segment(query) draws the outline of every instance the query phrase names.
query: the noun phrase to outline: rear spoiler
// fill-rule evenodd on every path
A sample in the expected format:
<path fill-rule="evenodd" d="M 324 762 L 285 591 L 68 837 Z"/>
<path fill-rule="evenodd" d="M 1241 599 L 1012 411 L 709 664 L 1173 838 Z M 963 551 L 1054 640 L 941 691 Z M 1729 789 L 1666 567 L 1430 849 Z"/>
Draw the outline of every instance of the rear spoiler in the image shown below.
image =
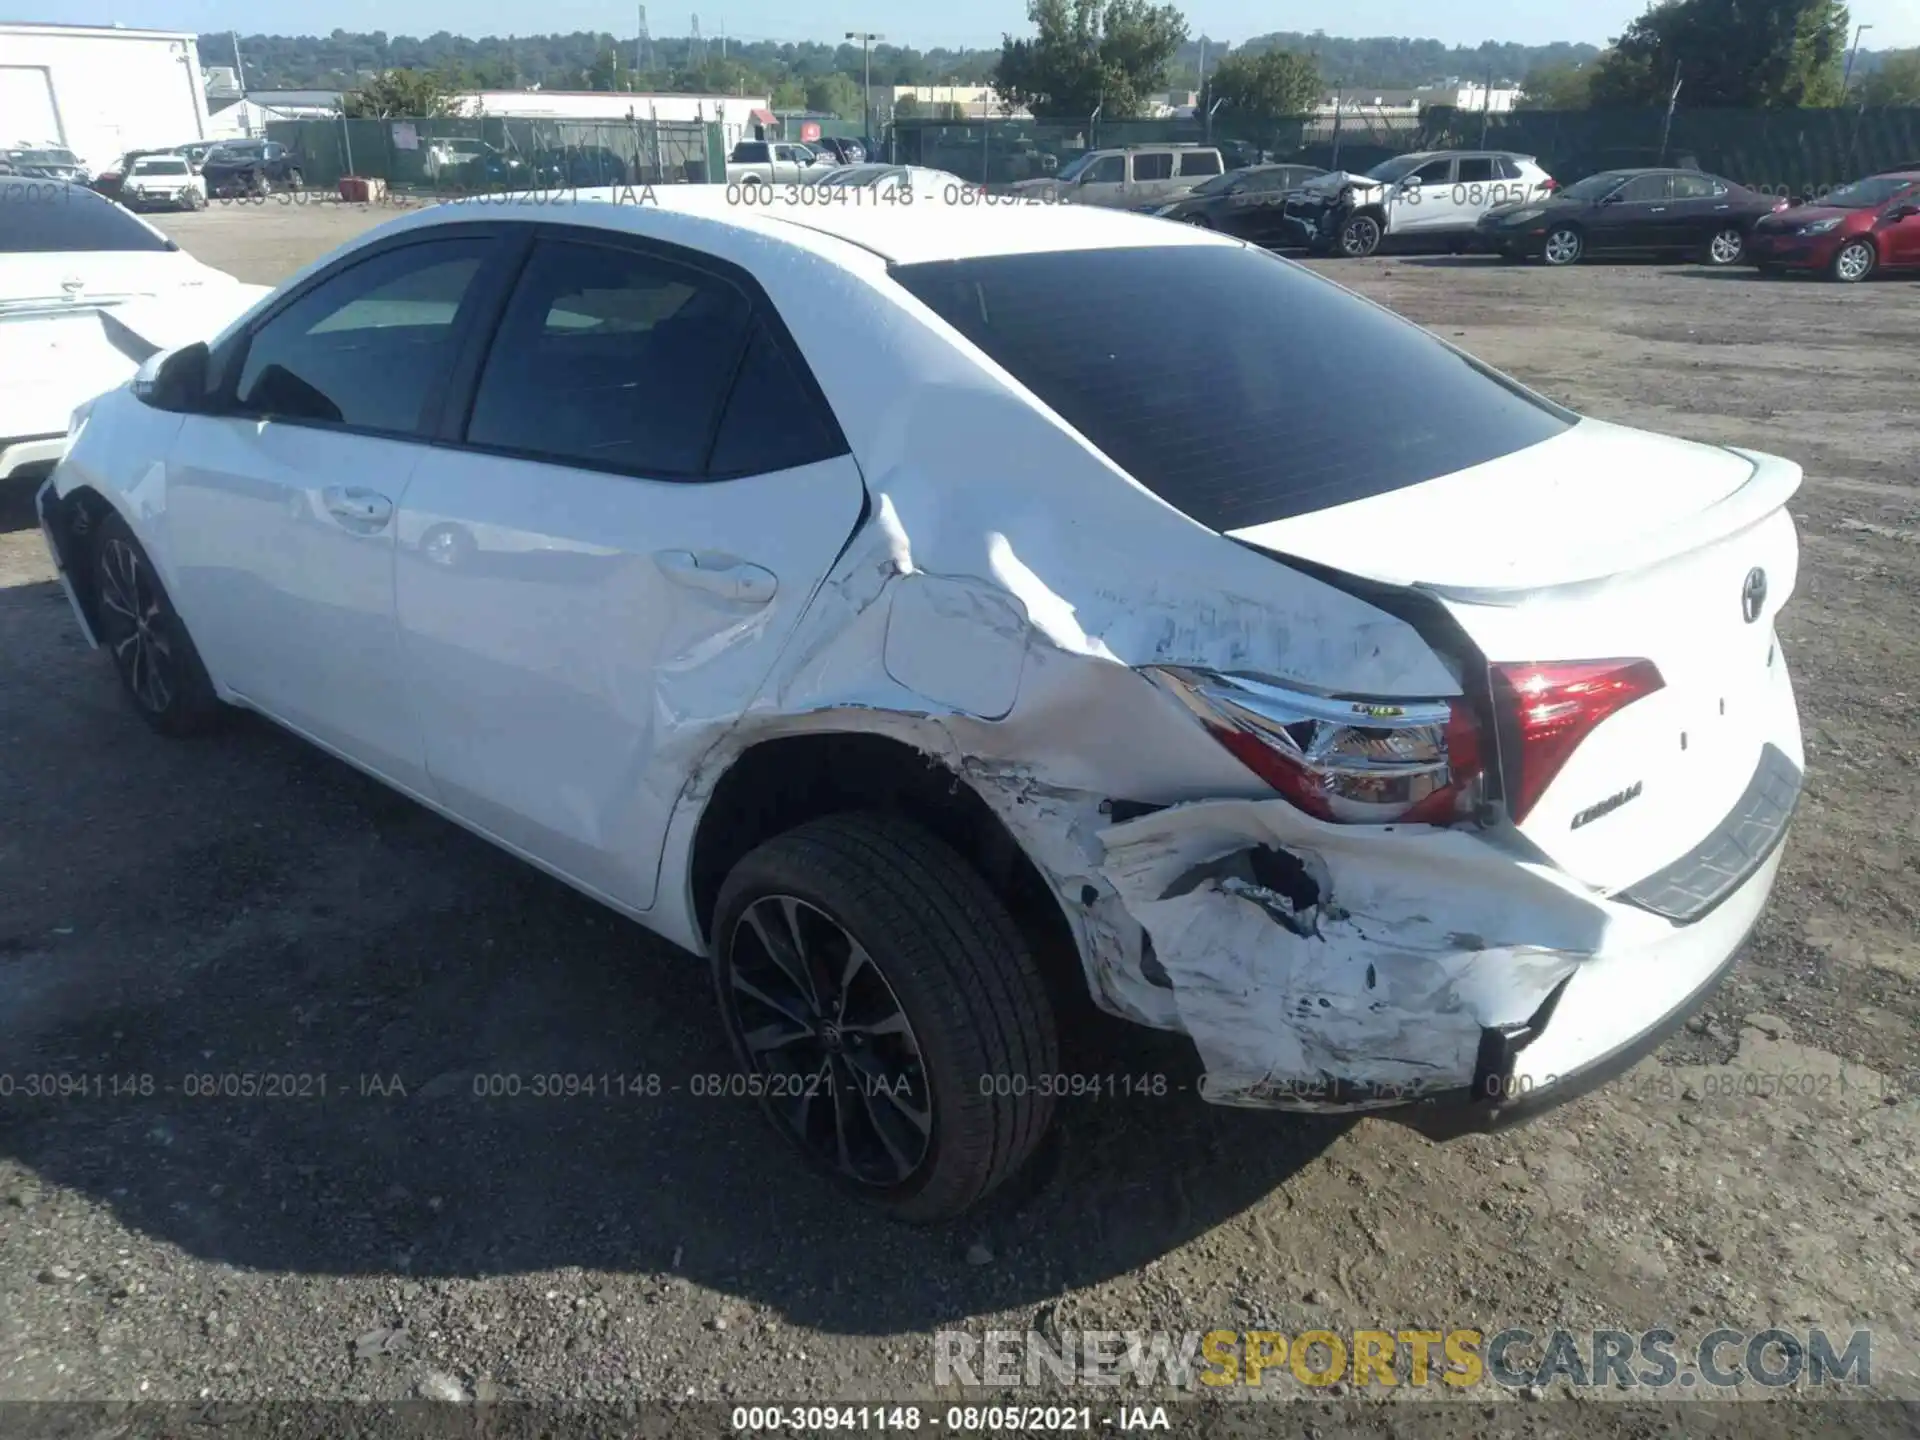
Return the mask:
<path fill-rule="evenodd" d="M 1550 575 L 1524 577 L 1496 589 L 1451 587 L 1420 583 L 1416 588 L 1439 597 L 1470 604 L 1511 605 L 1536 592 L 1575 586 L 1640 571 L 1724 540 L 1764 522 L 1782 509 L 1803 484 L 1803 467 L 1779 456 L 1729 446 L 1722 448 L 1748 462 L 1754 468 L 1745 483 L 1715 503 L 1686 518 L 1641 537 L 1638 542 L 1612 551 L 1596 566 L 1557 569 Z"/>

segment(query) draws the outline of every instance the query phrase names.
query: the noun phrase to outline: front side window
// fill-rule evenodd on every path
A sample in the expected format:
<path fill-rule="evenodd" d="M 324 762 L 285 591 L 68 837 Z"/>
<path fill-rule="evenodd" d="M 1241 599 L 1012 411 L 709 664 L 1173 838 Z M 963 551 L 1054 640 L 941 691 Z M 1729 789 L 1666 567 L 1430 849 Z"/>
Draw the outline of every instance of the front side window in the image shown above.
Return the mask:
<path fill-rule="evenodd" d="M 1633 204 L 1657 203 L 1667 198 L 1668 188 L 1668 177 L 1661 175 L 1644 175 L 1631 180 L 1619 193 L 1618 198 L 1622 203 Z"/>
<path fill-rule="evenodd" d="M 513 293 L 482 374 L 466 432 L 469 442 L 542 460 L 663 478 L 703 475 L 715 426 L 748 337 L 750 306 L 738 289 L 706 272 L 626 249 L 571 240 L 543 239 L 536 246 Z"/>
<path fill-rule="evenodd" d="M 265 323 L 249 341 L 234 394 L 239 413 L 403 435 L 420 435 L 425 404 L 452 369 L 458 318 L 493 241 L 462 236 L 389 250 L 327 278 Z"/>
<path fill-rule="evenodd" d="M 62 181 L 0 176 L 0 253 L 127 252 L 171 251 L 178 247 L 170 240 L 87 187 Z"/>
<path fill-rule="evenodd" d="M 1561 434 L 1576 418 L 1538 399 L 1420 328 L 1293 263 L 1246 246 L 1143 246 L 1024 254 L 896 266 L 891 276 L 1136 480 L 1200 523 L 1223 532 L 1285 518 L 1411 486 L 1504 456 Z M 1086 305 L 1088 295 L 1126 295 L 1126 304 Z"/>
<path fill-rule="evenodd" d="M 1430 162 L 1422 166 L 1410 175 L 1407 182 L 1410 186 L 1443 185 L 1452 183 L 1454 161 L 1450 158 Z"/>
<path fill-rule="evenodd" d="M 1090 184 L 1121 184 L 1125 178 L 1125 159 L 1121 156 L 1105 156 L 1094 163 L 1084 172 L 1083 183 Z"/>

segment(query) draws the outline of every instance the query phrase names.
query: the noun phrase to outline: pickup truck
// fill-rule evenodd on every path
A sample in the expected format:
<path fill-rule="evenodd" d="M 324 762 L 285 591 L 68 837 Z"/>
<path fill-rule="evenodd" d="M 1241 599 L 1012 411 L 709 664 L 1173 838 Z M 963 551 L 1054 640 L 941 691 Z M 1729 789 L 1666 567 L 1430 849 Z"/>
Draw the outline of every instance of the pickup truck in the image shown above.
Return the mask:
<path fill-rule="evenodd" d="M 727 166 L 727 183 L 732 184 L 763 182 L 770 184 L 797 184 L 807 172 L 832 168 L 835 162 L 821 157 L 803 144 L 786 142 L 742 141 L 736 144 Z"/>

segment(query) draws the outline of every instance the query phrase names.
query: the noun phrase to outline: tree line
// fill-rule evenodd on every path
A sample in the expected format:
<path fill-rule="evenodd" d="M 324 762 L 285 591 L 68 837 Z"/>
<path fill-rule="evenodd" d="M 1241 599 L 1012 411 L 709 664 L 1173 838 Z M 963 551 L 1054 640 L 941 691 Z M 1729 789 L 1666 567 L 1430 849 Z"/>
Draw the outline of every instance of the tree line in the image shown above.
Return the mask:
<path fill-rule="evenodd" d="M 991 87 L 1007 111 L 1022 106 L 1040 118 L 1127 118 L 1146 113 L 1150 95 L 1167 90 L 1199 92 L 1204 108 L 1227 107 L 1259 120 L 1308 112 L 1331 91 L 1409 89 L 1453 80 L 1524 86 L 1526 105 L 1552 109 L 1667 106 L 1756 108 L 1920 104 L 1920 51 L 1848 54 L 1853 24 L 1843 0 L 1658 0 L 1606 49 L 1575 44 L 1446 46 L 1437 41 L 1279 32 L 1232 45 L 1193 35 L 1177 7 L 1152 0 L 1028 0 L 1029 34 L 1005 36 L 999 49 L 930 50 L 880 43 L 866 56 L 857 45 L 660 37 L 645 42 L 601 32 L 470 38 L 443 32 L 421 38 L 335 31 L 327 37 L 245 36 L 238 43 L 248 89 L 338 89 L 352 114 L 443 114 L 450 95 L 461 90 L 530 88 L 771 95 L 775 107 L 859 117 L 867 64 L 875 85 Z M 232 53 L 232 36 L 202 36 L 202 59 L 217 65 Z"/>

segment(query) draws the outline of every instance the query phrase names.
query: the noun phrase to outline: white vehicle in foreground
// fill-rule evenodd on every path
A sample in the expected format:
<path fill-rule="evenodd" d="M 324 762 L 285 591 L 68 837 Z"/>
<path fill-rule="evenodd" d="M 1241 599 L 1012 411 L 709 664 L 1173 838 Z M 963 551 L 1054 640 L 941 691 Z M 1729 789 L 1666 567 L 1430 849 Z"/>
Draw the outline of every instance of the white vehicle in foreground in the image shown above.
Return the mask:
<path fill-rule="evenodd" d="M 139 364 L 160 350 L 215 334 L 268 290 L 245 284 L 194 259 L 152 226 L 81 184 L 0 175 L 0 481 L 30 466 L 46 466 L 63 454 L 74 407 L 130 378 Z"/>
<path fill-rule="evenodd" d="M 187 157 L 179 155 L 150 154 L 136 159 L 123 179 L 120 188 L 121 203 L 134 210 L 157 206 L 186 210 L 201 210 L 208 204 L 205 180 L 192 169 Z"/>
<path fill-rule="evenodd" d="M 1395 157 L 1362 174 L 1334 172 L 1316 177 L 1286 199 L 1283 214 L 1297 244 L 1351 258 L 1367 258 L 1389 244 L 1411 243 L 1465 249 L 1474 242 L 1482 215 L 1501 205 L 1546 199 L 1557 185 L 1534 157 L 1506 152 L 1425 152 Z"/>
<path fill-rule="evenodd" d="M 305 270 L 214 343 L 178 349 L 79 415 L 73 450 L 38 497 L 45 532 L 86 632 L 109 651 L 138 712 L 165 734 L 202 730 L 229 705 L 249 706 L 709 961 L 726 1029 L 768 1117 L 822 1167 L 901 1218 L 953 1217 L 1004 1181 L 1038 1146 L 1064 1091 L 1054 1016 L 1075 997 L 1193 1040 L 1210 1101 L 1314 1111 L 1386 1111 L 1437 1136 L 1500 1125 L 1582 1092 L 1644 1053 L 1717 985 L 1770 894 L 1802 780 L 1800 725 L 1774 622 L 1796 579 L 1795 464 L 1580 419 L 1307 269 L 1200 229 L 1084 207 L 740 206 L 688 186 L 647 207 L 593 202 L 443 207 L 398 218 Z"/>

